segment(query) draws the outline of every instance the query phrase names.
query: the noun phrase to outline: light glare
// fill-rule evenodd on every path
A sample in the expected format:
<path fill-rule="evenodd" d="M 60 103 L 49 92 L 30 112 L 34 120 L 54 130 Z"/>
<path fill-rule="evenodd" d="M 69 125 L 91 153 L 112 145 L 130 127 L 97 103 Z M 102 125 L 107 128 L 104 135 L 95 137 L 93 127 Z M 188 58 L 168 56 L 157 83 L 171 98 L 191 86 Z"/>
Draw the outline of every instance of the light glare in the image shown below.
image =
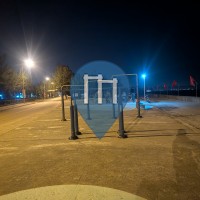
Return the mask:
<path fill-rule="evenodd" d="M 146 74 L 142 74 L 142 78 L 145 79 L 146 78 Z"/>
<path fill-rule="evenodd" d="M 25 65 L 29 68 L 32 68 L 34 65 L 34 63 L 32 59 L 28 58 L 29 59 L 24 60 Z"/>

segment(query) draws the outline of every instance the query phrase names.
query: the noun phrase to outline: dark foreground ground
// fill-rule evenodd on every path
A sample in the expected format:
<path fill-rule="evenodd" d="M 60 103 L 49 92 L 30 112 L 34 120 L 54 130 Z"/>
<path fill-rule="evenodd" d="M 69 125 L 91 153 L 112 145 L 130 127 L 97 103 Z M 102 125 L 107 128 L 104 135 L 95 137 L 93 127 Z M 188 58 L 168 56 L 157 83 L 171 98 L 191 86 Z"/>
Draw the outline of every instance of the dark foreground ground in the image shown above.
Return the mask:
<path fill-rule="evenodd" d="M 66 115 L 67 121 L 61 121 L 61 108 L 59 99 L 37 103 L 17 108 L 0 111 L 0 195 L 7 194 L 28 189 L 58 185 L 87 185 L 100 186 L 117 189 L 123 191 L 151 200 L 160 199 L 182 199 L 193 200 L 200 199 L 200 105 L 187 103 L 165 101 L 155 102 L 150 105 L 150 109 L 141 111 L 143 118 L 136 118 L 137 112 L 136 110 L 127 109 L 124 114 L 125 128 L 128 132 L 128 139 L 121 139 L 117 137 L 118 123 L 117 120 L 105 136 L 100 140 L 94 135 L 84 121 L 80 118 L 80 131 L 83 133 L 78 140 L 72 141 L 68 140 L 70 133 L 70 126 L 68 101 L 66 104 Z"/>

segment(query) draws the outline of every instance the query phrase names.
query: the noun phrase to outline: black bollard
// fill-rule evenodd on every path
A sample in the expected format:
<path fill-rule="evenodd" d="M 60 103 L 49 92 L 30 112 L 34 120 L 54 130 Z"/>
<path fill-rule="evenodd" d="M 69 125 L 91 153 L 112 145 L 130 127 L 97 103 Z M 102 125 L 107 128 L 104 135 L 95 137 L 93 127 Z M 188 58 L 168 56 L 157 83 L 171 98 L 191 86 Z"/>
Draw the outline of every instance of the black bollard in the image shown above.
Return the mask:
<path fill-rule="evenodd" d="M 74 120 L 74 105 L 73 107 L 72 102 L 70 106 L 70 111 L 71 125 L 71 137 L 70 135 L 69 140 L 74 140 L 78 139 L 78 138 L 75 133 Z"/>
<path fill-rule="evenodd" d="M 124 133 L 127 133 L 127 131 L 125 131 L 124 126 L 124 121 L 123 108 L 123 104 L 121 104 L 121 110 L 122 124 L 122 130 L 124 130 Z"/>
<path fill-rule="evenodd" d="M 137 118 L 142 118 L 141 114 L 140 113 L 140 101 L 138 97 L 136 103 L 137 110 L 138 108 L 138 113 Z"/>
<path fill-rule="evenodd" d="M 118 129 L 119 136 L 117 137 L 122 138 L 127 138 L 127 135 L 123 133 L 127 133 L 126 132 L 124 129 L 124 125 L 123 110 L 123 106 L 121 102 L 121 98 L 118 103 L 118 108 L 119 122 L 119 131 Z"/>
<path fill-rule="evenodd" d="M 77 135 L 81 135 L 81 132 L 79 130 L 78 115 L 78 111 L 76 103 L 76 99 L 75 101 L 74 108 L 74 119 L 75 133 Z"/>
<path fill-rule="evenodd" d="M 113 115 L 113 119 L 116 119 L 115 112 L 115 104 L 112 104 Z"/>
<path fill-rule="evenodd" d="M 90 113 L 89 100 L 88 98 L 87 111 L 87 120 L 91 120 Z"/>
<path fill-rule="evenodd" d="M 61 88 L 61 95 L 62 109 L 62 117 L 61 121 L 66 121 L 65 117 L 65 113 L 64 102 L 63 91 Z"/>

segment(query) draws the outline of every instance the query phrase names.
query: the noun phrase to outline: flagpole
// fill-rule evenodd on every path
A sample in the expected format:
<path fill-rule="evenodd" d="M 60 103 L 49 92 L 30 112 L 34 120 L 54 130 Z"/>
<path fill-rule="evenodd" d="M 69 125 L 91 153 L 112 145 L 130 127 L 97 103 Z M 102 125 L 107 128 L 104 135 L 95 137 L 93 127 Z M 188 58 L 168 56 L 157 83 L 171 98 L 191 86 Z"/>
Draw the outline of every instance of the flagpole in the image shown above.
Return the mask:
<path fill-rule="evenodd" d="M 198 84 L 196 80 L 196 82 L 196 98 L 197 96 L 197 86 Z"/>
<path fill-rule="evenodd" d="M 194 87 L 195 85 L 196 87 L 196 98 L 197 96 L 197 87 L 198 83 L 190 74 L 190 85 Z"/>
<path fill-rule="evenodd" d="M 197 96 L 197 83 L 196 85 L 196 98 Z"/>
<path fill-rule="evenodd" d="M 178 84 L 178 97 L 179 95 L 179 82 Z"/>

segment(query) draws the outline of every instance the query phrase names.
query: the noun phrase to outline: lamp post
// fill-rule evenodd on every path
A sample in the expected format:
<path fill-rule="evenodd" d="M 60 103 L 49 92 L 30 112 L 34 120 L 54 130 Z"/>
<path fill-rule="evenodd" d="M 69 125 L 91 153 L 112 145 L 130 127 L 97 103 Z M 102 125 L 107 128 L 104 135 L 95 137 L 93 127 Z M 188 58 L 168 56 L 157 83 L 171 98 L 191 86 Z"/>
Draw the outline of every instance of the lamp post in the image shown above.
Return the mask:
<path fill-rule="evenodd" d="M 22 67 L 22 90 L 23 98 L 23 102 L 25 102 L 25 81 L 24 78 L 25 80 L 24 75 L 24 67 Z"/>
<path fill-rule="evenodd" d="M 26 95 L 25 86 L 25 75 L 24 66 L 22 66 L 22 87 L 23 101 L 25 102 Z M 31 69 L 35 65 L 33 60 L 30 58 L 24 60 L 24 65 L 29 69 Z"/>
<path fill-rule="evenodd" d="M 137 95 L 137 99 L 136 106 L 138 110 L 138 115 L 137 116 L 138 118 L 142 118 L 142 116 L 140 114 L 140 104 L 139 89 L 138 78 L 138 74 L 115 74 L 117 75 L 112 75 L 112 79 L 113 77 L 122 76 L 136 76 L 136 85 Z"/>
<path fill-rule="evenodd" d="M 145 99 L 145 82 L 146 74 L 142 74 L 142 78 L 144 79 L 144 101 Z"/>
<path fill-rule="evenodd" d="M 50 90 L 51 88 L 50 96 L 51 98 L 55 96 L 54 83 L 55 82 L 51 82 L 51 86 Z"/>
<path fill-rule="evenodd" d="M 45 77 L 44 86 L 44 100 L 45 98 L 46 94 L 45 96 L 46 92 L 45 81 L 49 81 L 51 79 L 49 77 Z"/>

